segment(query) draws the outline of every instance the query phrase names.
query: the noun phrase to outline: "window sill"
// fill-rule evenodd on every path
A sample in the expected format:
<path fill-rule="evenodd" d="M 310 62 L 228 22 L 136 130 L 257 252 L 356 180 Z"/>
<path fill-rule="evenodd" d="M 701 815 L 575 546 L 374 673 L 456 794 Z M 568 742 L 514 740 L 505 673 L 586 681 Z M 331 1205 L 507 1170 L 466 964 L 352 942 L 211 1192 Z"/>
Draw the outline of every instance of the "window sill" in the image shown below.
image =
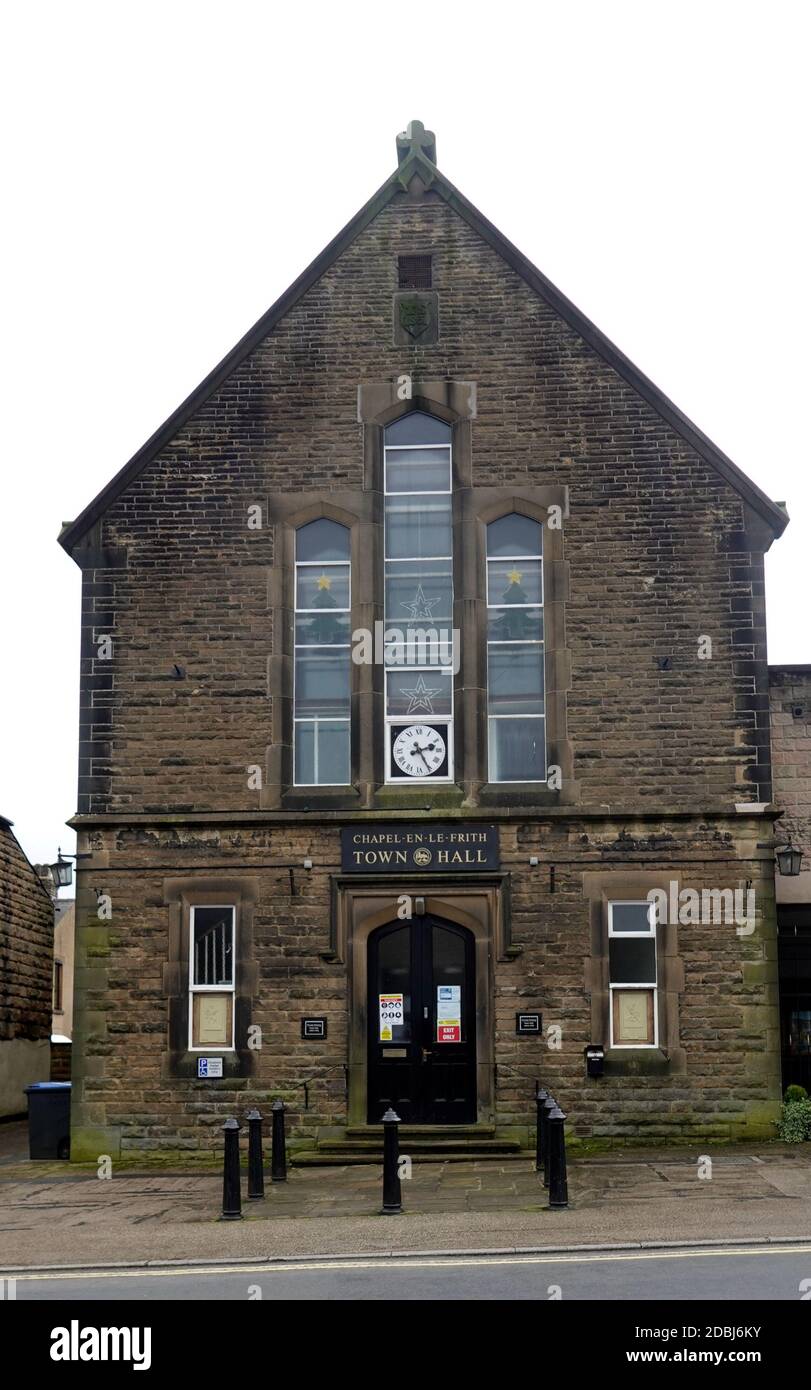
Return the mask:
<path fill-rule="evenodd" d="M 356 810 L 360 803 L 360 793 L 354 785 L 323 787 L 315 785 L 311 788 L 303 787 L 290 788 L 283 792 L 281 799 L 281 809 L 310 811 L 329 810 Z"/>

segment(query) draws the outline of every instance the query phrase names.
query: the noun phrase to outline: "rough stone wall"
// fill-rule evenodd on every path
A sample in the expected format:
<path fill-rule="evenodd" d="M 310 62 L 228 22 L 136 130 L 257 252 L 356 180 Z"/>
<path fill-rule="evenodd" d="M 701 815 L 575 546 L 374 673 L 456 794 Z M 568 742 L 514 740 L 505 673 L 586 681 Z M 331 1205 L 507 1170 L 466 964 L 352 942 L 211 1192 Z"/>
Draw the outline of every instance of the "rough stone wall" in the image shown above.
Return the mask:
<path fill-rule="evenodd" d="M 21 1114 L 27 1108 L 24 1087 L 32 1082 L 48 1080 L 51 1017 L 53 941 L 53 906 L 7 822 L 0 819 L 0 1116 Z"/>
<path fill-rule="evenodd" d="M 770 866 L 756 850 L 761 821 L 724 823 L 519 822 L 501 825 L 501 861 L 512 877 L 512 941 L 521 953 L 494 965 L 498 1128 L 526 1132 L 535 1077 L 548 1083 L 569 1114 L 573 1133 L 605 1138 L 731 1137 L 769 1133 L 779 1094 L 774 906 Z M 302 824 L 284 827 L 158 827 L 94 832 L 97 871 L 113 903 L 112 919 L 100 924 L 93 899 L 80 908 L 77 938 L 77 986 L 83 1002 L 74 1033 L 74 1157 L 123 1150 L 217 1147 L 224 1118 L 282 1094 L 288 1106 L 291 1137 L 300 1144 L 347 1123 L 345 1084 L 349 1001 L 347 961 L 324 961 L 330 942 L 330 876 L 340 869 L 338 827 Z M 749 877 L 755 886 L 757 917 L 754 933 L 741 938 L 732 924 L 679 926 L 678 951 L 684 979 L 678 1002 L 680 1057 L 658 1074 L 646 1074 L 639 1060 L 622 1074 L 586 1082 L 582 1049 L 594 1039 L 588 976 L 591 942 L 584 874 L 626 871 L 629 862 L 651 875 L 665 874 L 697 888 L 736 887 Z M 254 932 L 258 982 L 250 1019 L 262 1028 L 263 1049 L 251 1055 L 251 1075 L 235 1081 L 181 1080 L 168 1074 L 166 962 L 169 948 L 164 882 L 180 872 L 215 872 L 214 866 L 257 886 Z M 560 1050 L 515 1035 L 515 1011 L 536 1008 L 562 1031 Z M 329 1029 L 325 1043 L 303 1042 L 299 1033 L 304 1014 L 326 1015 Z M 313 870 L 296 869 L 293 895 L 287 870 L 262 868 L 269 860 L 300 860 L 313 859 Z M 529 867 L 530 855 L 542 855 L 541 866 Z M 305 1110 L 304 1081 L 309 1085 L 309 1108 Z"/>
<path fill-rule="evenodd" d="M 40 1040 L 50 1038 L 51 1026 L 53 936 L 53 905 L 10 828 L 0 820 L 0 1041 L 12 1039 Z"/>
<path fill-rule="evenodd" d="M 269 726 L 268 656 L 274 641 L 268 614 L 268 568 L 273 560 L 272 529 L 248 530 L 247 508 L 277 492 L 319 491 L 340 505 L 343 490 L 362 486 L 362 437 L 356 414 L 358 383 L 393 379 L 401 372 L 476 381 L 479 413 L 473 425 L 474 485 L 568 484 L 572 503 L 564 539 L 572 584 L 565 620 L 573 670 L 567 717 L 585 805 L 660 805 L 688 809 L 768 798 L 768 698 L 765 689 L 762 562 L 740 497 L 442 201 L 402 199 L 385 209 L 107 512 L 95 538 L 124 567 L 87 571 L 84 587 L 82 721 L 79 810 L 254 810 L 244 768 L 263 761 Z M 432 248 L 442 328 L 437 346 L 392 347 L 392 305 L 398 251 Z M 97 638 L 107 632 L 113 636 L 113 660 L 99 660 Z M 713 659 L 698 660 L 699 636 L 712 637 Z"/>

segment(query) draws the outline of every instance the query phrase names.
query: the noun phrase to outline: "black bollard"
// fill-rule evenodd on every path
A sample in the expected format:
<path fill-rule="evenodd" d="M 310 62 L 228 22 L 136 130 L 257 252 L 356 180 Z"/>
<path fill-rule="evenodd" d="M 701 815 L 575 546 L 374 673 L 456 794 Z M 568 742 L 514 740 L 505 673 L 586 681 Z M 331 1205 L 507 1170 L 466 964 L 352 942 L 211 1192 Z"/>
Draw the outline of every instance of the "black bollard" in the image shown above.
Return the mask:
<path fill-rule="evenodd" d="M 402 1203 L 401 1182 L 398 1171 L 399 1161 L 399 1118 L 392 1108 L 388 1108 L 382 1118 L 384 1137 L 383 1198 L 382 1214 L 395 1214 L 402 1211 Z"/>
<path fill-rule="evenodd" d="M 259 1111 L 253 1107 L 246 1115 L 249 1129 L 248 1154 L 248 1200 L 264 1199 L 264 1188 L 263 1155 L 262 1150 L 262 1117 Z"/>
<path fill-rule="evenodd" d="M 240 1125 L 234 1117 L 226 1121 L 223 1127 L 224 1137 L 223 1200 L 222 1220 L 235 1220 L 242 1219 L 241 1204 L 239 1139 Z"/>
<path fill-rule="evenodd" d="M 272 1182 L 282 1182 L 287 1180 L 286 1157 L 285 1121 L 285 1107 L 282 1099 L 278 1099 L 272 1103 L 272 1137 L 271 1178 Z"/>
<path fill-rule="evenodd" d="M 568 1207 L 568 1193 L 564 1127 L 565 1115 L 557 1105 L 548 1115 L 550 1161 L 549 1184 L 549 1209 L 562 1209 Z"/>
<path fill-rule="evenodd" d="M 549 1187 L 549 1168 L 550 1140 L 549 1117 L 551 1110 L 558 1105 L 550 1093 L 542 1104 L 543 1114 L 543 1151 L 542 1155 L 543 1167 L 543 1183 L 544 1187 Z"/>
<path fill-rule="evenodd" d="M 543 1172 L 544 1163 L 545 1117 L 543 1106 L 544 1102 L 549 1098 L 549 1092 L 544 1088 L 536 1088 L 536 1153 L 535 1168 L 536 1172 Z"/>

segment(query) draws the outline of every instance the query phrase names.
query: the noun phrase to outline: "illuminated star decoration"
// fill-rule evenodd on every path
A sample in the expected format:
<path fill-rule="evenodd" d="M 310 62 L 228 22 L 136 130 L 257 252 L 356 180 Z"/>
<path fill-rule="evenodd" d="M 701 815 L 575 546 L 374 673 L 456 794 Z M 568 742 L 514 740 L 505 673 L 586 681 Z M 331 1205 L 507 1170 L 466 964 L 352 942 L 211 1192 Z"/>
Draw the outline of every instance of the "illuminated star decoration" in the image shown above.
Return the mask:
<path fill-rule="evenodd" d="M 428 688 L 421 674 L 417 680 L 415 687 L 411 688 L 403 688 L 403 694 L 409 698 L 408 716 L 419 711 L 424 711 L 433 715 L 432 698 L 441 692 L 441 688 Z"/>
<path fill-rule="evenodd" d="M 441 600 L 437 597 L 428 600 L 420 583 L 415 592 L 414 602 L 401 604 L 410 614 L 412 621 L 433 621 L 432 609 Z"/>
<path fill-rule="evenodd" d="M 516 585 L 521 583 L 522 575 L 514 566 L 513 570 L 507 573 L 507 578 L 509 579 L 510 583 Z"/>
<path fill-rule="evenodd" d="M 319 590 L 329 590 L 331 587 L 331 579 L 322 573 L 317 582 L 317 586 Z"/>

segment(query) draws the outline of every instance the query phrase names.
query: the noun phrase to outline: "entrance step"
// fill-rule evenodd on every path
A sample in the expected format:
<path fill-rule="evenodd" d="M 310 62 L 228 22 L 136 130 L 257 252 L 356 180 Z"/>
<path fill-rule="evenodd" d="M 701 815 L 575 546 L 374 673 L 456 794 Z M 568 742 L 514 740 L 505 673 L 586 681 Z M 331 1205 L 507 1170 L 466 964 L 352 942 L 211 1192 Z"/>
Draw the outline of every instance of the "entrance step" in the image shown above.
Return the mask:
<path fill-rule="evenodd" d="M 496 1138 L 494 1127 L 469 1127 L 403 1126 L 400 1131 L 400 1151 L 422 1162 L 442 1162 L 492 1160 L 530 1156 L 517 1139 Z M 347 1164 L 380 1163 L 383 1155 L 383 1140 L 382 1127 L 369 1127 L 346 1130 L 346 1138 L 325 1138 L 318 1140 L 315 1149 L 295 1153 L 290 1157 L 293 1164 L 304 1166 L 323 1166 Z"/>

